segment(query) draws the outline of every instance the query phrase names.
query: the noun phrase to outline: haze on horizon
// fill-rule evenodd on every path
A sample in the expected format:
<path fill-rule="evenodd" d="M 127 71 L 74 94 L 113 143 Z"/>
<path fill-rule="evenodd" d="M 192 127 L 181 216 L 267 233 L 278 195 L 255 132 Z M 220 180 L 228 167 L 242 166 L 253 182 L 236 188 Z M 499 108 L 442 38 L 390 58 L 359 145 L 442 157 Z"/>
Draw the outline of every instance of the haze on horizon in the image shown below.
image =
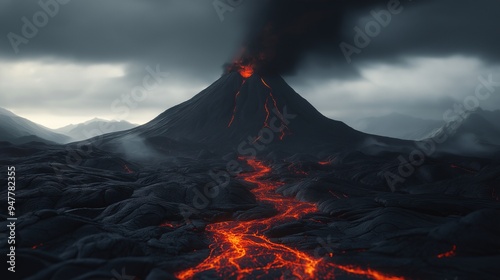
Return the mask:
<path fill-rule="evenodd" d="M 258 26 L 255 21 L 269 9 L 263 1 L 244 1 L 223 14 L 222 20 L 211 1 L 117 1 L 72 1 L 58 6 L 58 11 L 30 38 L 16 47 L 12 46 L 12 33 L 22 36 L 25 19 L 32 23 L 34 14 L 44 11 L 37 1 L 24 2 L 4 0 L 0 4 L 0 73 L 0 106 L 47 127 L 56 128 L 72 123 L 84 122 L 95 117 L 107 119 L 124 119 L 133 123 L 145 123 L 167 109 L 190 98 L 220 77 L 223 64 L 232 60 L 242 47 L 247 35 Z M 337 26 L 322 26 L 320 35 L 331 38 L 301 53 L 298 66 L 283 76 L 295 90 L 306 98 L 321 112 L 327 116 L 350 124 L 358 119 L 396 112 L 424 118 L 441 119 L 444 112 L 474 93 L 479 82 L 478 77 L 492 75 L 494 81 L 500 82 L 500 56 L 498 52 L 499 39 L 495 32 L 500 23 L 496 13 L 500 8 L 500 2 L 492 0 L 468 1 L 425 1 L 418 3 L 400 1 L 398 14 L 392 14 L 390 22 L 358 53 L 352 55 L 349 64 L 338 45 L 343 42 L 354 45 L 355 27 L 364 28 L 374 17 L 372 11 L 385 10 L 391 1 L 377 1 L 377 6 L 339 7 L 340 13 Z M 500 109 L 500 95 L 494 95 L 480 106 L 488 110 Z M 136 99 L 130 99 L 132 92 L 144 84 L 144 78 L 150 76 L 147 92 Z M 313 2 L 303 10 L 313 9 Z M 124 105 L 128 110 L 120 110 Z M 162 73 L 155 76 L 152 72 Z"/>

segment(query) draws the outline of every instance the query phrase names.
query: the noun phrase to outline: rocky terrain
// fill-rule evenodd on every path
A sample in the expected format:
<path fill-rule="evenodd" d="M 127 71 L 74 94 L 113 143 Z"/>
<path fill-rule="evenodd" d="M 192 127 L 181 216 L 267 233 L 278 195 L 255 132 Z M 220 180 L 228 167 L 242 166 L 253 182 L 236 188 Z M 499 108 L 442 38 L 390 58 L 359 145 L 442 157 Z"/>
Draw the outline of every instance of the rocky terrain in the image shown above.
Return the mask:
<path fill-rule="evenodd" d="M 278 78 L 260 79 L 255 75 L 245 80 L 232 72 L 189 101 L 167 111 L 149 123 L 128 131 L 109 134 L 69 145 L 60 145 L 32 142 L 18 145 L 0 142 L 0 166 L 16 166 L 16 275 L 26 279 L 168 279 L 185 278 L 204 279 L 273 278 L 292 279 L 328 278 L 347 279 L 497 279 L 500 275 L 497 266 L 500 256 L 500 159 L 495 151 L 488 156 L 465 156 L 441 150 L 417 157 L 415 143 L 359 133 L 343 124 L 324 117 Z M 295 116 L 288 124 L 282 117 L 285 105 Z M 272 108 L 278 130 L 271 130 Z M 227 258 L 215 258 L 222 252 L 229 254 Z M 7 201 L 2 199 L 1 208 L 7 209 Z M 5 220 L 0 230 L 6 232 Z M 6 251 L 7 242 L 0 245 Z"/>

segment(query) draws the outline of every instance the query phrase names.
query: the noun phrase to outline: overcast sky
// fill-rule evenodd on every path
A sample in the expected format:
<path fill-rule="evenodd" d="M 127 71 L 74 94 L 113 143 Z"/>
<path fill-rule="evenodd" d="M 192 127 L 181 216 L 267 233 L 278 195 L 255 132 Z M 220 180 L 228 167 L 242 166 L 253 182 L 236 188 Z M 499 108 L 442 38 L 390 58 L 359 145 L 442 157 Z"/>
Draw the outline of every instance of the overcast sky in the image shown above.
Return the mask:
<path fill-rule="evenodd" d="M 150 120 L 165 110 L 191 97 L 220 77 L 223 64 L 233 59 L 268 16 L 288 13 L 286 1 L 256 0 L 138 0 L 40 0 L 51 5 L 44 8 L 36 1 L 0 0 L 0 106 L 38 123 L 53 128 L 94 118 L 122 119 L 141 124 Z M 397 112 L 420 117 L 440 119 L 444 112 L 474 93 L 480 76 L 493 75 L 493 80 L 500 82 L 500 0 L 439 0 L 418 1 L 402 0 L 398 6 L 396 0 L 380 1 L 339 1 L 334 20 L 323 21 L 312 38 L 311 31 L 293 33 L 295 42 L 313 39 L 321 42 L 312 46 L 302 44 L 298 52 L 284 52 L 293 63 L 293 69 L 282 74 L 292 87 L 327 116 L 350 124 L 358 119 Z M 388 4 L 393 6 L 390 23 L 378 25 L 380 30 L 371 29 L 373 36 L 365 47 L 355 45 L 356 27 L 364 31 L 374 19 L 372 11 L 388 10 Z M 480 105 L 487 109 L 500 109 L 500 86 L 496 93 Z M 293 0 L 295 9 L 302 11 L 313 9 L 316 1 Z M 358 49 L 347 60 L 339 46 L 342 42 Z M 148 90 L 139 91 L 144 79 L 159 70 L 160 74 L 147 79 Z M 221 3 L 235 6 L 223 13 Z M 286 25 L 292 25 L 293 18 L 287 18 Z M 300 29 L 302 23 L 298 22 L 294 28 Z M 124 105 L 130 110 L 117 110 Z M 137 99 L 131 98 L 134 89 Z"/>

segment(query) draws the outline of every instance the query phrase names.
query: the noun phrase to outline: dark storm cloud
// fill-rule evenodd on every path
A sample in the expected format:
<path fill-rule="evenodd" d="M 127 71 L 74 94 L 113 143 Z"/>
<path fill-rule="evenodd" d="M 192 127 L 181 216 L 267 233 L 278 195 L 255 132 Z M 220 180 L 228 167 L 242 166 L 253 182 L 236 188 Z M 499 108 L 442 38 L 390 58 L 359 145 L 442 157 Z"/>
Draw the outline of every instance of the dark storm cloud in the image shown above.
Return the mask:
<path fill-rule="evenodd" d="M 402 1 L 406 6 L 401 14 L 393 17 L 393 21 L 372 42 L 358 57 L 354 56 L 353 60 L 361 61 L 366 60 L 388 60 L 411 56 L 429 56 L 434 57 L 454 55 L 460 55 L 478 57 L 488 64 L 497 64 L 500 60 L 498 49 L 500 45 L 500 21 L 498 15 L 500 8 L 500 1 L 492 0 L 469 1 L 463 0 L 440 0 L 438 1 L 428 1 L 415 5 Z M 352 38 L 349 38 L 349 31 L 343 34 L 342 40 L 352 42 Z M 360 27 L 364 27 L 363 22 L 359 22 Z"/>
<path fill-rule="evenodd" d="M 341 56 L 339 52 L 335 51 L 339 43 L 345 22 L 364 13 L 368 13 L 373 8 L 383 6 L 388 0 L 364 0 L 354 1 L 342 0 L 336 1 L 314 0 L 276 0 L 270 2 L 262 13 L 252 21 L 251 28 L 244 44 L 244 52 L 242 56 L 243 63 L 248 61 L 254 63 L 259 67 L 285 74 L 293 72 L 306 55 L 313 54 L 326 57 L 337 61 Z"/>
<path fill-rule="evenodd" d="M 42 9 L 37 1 L 10 1 L 3 4 L 0 13 L 0 55 L 5 59 L 23 59 L 50 58 L 65 59 L 83 63 L 128 62 L 141 70 L 146 65 L 154 65 L 159 63 L 172 71 L 188 72 L 196 76 L 213 78 L 220 74 L 220 65 L 232 57 L 235 49 L 239 46 L 243 35 L 242 29 L 253 6 L 249 3 L 235 10 L 231 15 L 231 23 L 224 23 L 220 21 L 211 1 L 183 1 L 179 0 L 163 1 L 152 0 L 144 1 L 116 0 L 74 0 L 64 5 L 60 5 L 58 13 L 47 22 L 27 44 L 19 44 L 17 55 L 7 37 L 10 32 L 22 36 L 23 16 L 33 23 L 33 15 Z M 139 70 L 129 69 L 133 73 Z"/>
<path fill-rule="evenodd" d="M 19 54 L 15 53 L 6 35 L 12 32 L 20 35 L 24 17 L 31 21 L 34 14 L 42 9 L 37 1 L 4 1 L 1 6 L 0 17 L 0 56 L 12 59 L 46 57 L 64 58 L 85 62 L 131 62 L 136 64 L 130 72 L 139 72 L 144 66 L 159 62 L 170 68 L 202 77 L 213 78 L 215 69 L 219 70 L 220 65 L 231 60 L 245 47 L 244 58 L 257 59 L 262 55 L 267 66 L 283 74 L 291 73 L 304 63 L 314 64 L 320 67 L 337 69 L 336 74 L 355 75 L 357 71 L 347 64 L 339 45 L 343 42 L 356 46 L 353 41 L 355 34 L 354 27 L 365 28 L 365 24 L 372 19 L 371 11 L 385 10 L 390 3 L 398 3 L 404 9 L 402 13 L 392 16 L 391 23 L 380 32 L 362 52 L 351 56 L 353 62 L 361 64 L 366 61 L 385 61 L 411 55 L 441 55 L 460 54 L 480 56 L 490 63 L 500 58 L 497 48 L 499 44 L 497 12 L 500 8 L 500 2 L 495 0 L 466 1 L 440 0 L 401 1 L 395 0 L 272 0 L 236 1 L 242 3 L 231 12 L 224 12 L 225 21 L 221 22 L 211 0 L 183 1 L 179 0 L 161 1 L 92 0 L 84 1 L 74 0 L 60 7 L 59 12 L 26 44 L 19 44 Z"/>
<path fill-rule="evenodd" d="M 498 47 L 500 43 L 498 12 L 500 8 L 500 2 L 493 0 L 468 1 L 462 0 L 424 0 L 418 1 L 400 0 L 343 1 L 303 0 L 277 0 L 270 2 L 265 11 L 252 21 L 250 32 L 245 41 L 245 50 L 243 61 L 255 61 L 262 66 L 283 73 L 293 73 L 309 61 L 337 70 L 335 74 L 343 78 L 342 73 L 356 74 L 350 61 L 360 64 L 367 62 L 387 61 L 402 62 L 398 59 L 410 56 L 446 56 L 458 54 L 479 57 L 488 63 L 496 63 L 500 58 Z M 391 7 L 398 12 L 390 14 L 390 19 L 385 26 L 375 19 L 373 12 L 391 11 Z M 369 22 L 377 22 L 379 29 L 373 37 L 366 31 Z M 356 39 L 360 36 L 365 36 L 370 42 L 366 45 L 358 45 Z M 343 50 L 339 47 L 343 43 L 350 48 Z M 363 32 L 358 32 L 354 28 L 358 28 Z"/>

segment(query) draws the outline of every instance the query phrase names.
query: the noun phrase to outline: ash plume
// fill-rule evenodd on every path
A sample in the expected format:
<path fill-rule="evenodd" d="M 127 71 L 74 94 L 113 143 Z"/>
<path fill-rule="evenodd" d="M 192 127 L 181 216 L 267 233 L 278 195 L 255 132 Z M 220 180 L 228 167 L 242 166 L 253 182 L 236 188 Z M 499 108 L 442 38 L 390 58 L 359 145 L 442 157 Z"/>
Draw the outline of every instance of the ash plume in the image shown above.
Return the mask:
<path fill-rule="evenodd" d="M 254 65 L 256 69 L 272 71 L 282 74 L 292 74 L 306 55 L 317 54 L 331 61 L 343 59 L 342 54 L 337 47 L 342 40 L 342 33 L 348 23 L 354 26 L 356 17 L 369 14 L 370 10 L 387 8 L 388 0 L 337 1 L 317 0 L 276 0 L 267 4 L 264 10 L 255 15 L 254 20 L 242 48 L 234 59 L 240 62 Z"/>

